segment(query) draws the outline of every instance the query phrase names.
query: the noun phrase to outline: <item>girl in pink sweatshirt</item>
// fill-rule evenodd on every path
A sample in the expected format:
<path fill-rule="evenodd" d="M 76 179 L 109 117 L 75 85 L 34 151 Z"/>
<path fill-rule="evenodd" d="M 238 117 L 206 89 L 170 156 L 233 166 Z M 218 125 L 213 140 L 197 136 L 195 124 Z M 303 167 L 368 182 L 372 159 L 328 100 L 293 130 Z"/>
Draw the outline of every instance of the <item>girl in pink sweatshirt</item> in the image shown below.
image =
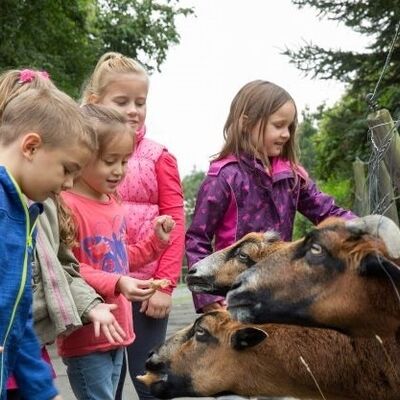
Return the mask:
<path fill-rule="evenodd" d="M 73 252 L 81 264 L 81 272 L 86 281 L 108 302 L 117 304 L 118 308 L 113 313 L 126 335 L 121 343 L 110 343 L 104 335 L 95 336 L 92 329 L 85 326 L 68 336 L 58 339 L 59 353 L 67 367 L 67 374 L 74 393 L 78 400 L 85 399 L 113 400 L 115 393 L 122 365 L 124 347 L 132 343 L 135 338 L 130 301 L 144 301 L 151 297 L 155 290 L 151 288 L 151 280 L 140 280 L 128 276 L 129 272 L 159 256 L 168 245 L 170 232 L 174 226 L 172 218 L 164 215 L 154 219 L 154 231 L 144 240 L 134 245 L 126 245 L 126 217 L 124 209 L 115 194 L 115 190 L 125 174 L 127 162 L 134 149 L 134 135 L 124 117 L 116 111 L 101 106 L 87 105 L 83 109 L 94 129 L 98 142 L 98 150 L 75 183 L 72 190 L 63 194 L 63 198 L 71 210 L 77 224 L 77 243 Z"/>

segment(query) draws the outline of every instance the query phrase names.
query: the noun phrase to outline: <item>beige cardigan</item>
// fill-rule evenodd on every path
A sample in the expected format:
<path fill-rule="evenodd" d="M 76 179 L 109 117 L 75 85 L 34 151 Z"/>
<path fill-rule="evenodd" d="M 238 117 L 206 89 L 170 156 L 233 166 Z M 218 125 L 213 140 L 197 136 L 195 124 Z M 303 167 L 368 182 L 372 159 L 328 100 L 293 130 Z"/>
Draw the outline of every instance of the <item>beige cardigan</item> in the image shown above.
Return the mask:
<path fill-rule="evenodd" d="M 87 322 L 87 313 L 96 305 L 104 300 L 83 279 L 79 273 L 79 264 L 70 249 L 59 242 L 59 228 L 56 205 L 53 200 L 49 199 L 44 202 L 44 212 L 40 215 L 37 225 L 37 236 L 35 258 L 33 269 L 33 306 L 34 328 L 42 344 L 50 343 L 54 341 L 58 335 L 67 335 Z"/>

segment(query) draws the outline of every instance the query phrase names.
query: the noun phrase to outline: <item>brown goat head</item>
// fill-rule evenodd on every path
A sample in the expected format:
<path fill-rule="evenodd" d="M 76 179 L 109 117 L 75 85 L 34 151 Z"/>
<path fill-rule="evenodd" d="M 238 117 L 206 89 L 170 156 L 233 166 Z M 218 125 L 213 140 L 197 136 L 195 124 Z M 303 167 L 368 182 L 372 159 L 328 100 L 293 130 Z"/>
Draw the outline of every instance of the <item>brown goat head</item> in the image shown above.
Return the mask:
<path fill-rule="evenodd" d="M 217 396 L 221 394 L 236 394 L 244 396 L 291 396 L 301 399 L 320 399 L 321 395 L 315 383 L 315 378 L 326 398 L 331 400 L 370 399 L 393 400 L 398 398 L 399 382 L 378 342 L 372 339 L 353 339 L 331 330 L 313 329 L 282 325 L 260 325 L 242 324 L 231 319 L 228 313 L 219 311 L 204 314 L 188 327 L 175 334 L 150 355 L 146 363 L 147 374 L 138 378 L 148 385 L 153 395 L 158 398 Z M 392 361 L 397 365 L 400 350 L 393 340 L 385 344 L 392 357 Z M 307 369 L 312 371 L 313 377 Z M 302 362 L 306 360 L 307 366 Z"/>
<path fill-rule="evenodd" d="M 217 251 L 201 260 L 193 265 L 188 272 L 186 279 L 187 285 L 192 292 L 216 294 L 225 296 L 230 289 L 238 275 L 266 257 L 280 247 L 282 242 L 276 232 L 272 232 L 259 233 L 253 232 L 246 235 L 232 245 L 221 250 Z"/>
<path fill-rule="evenodd" d="M 400 232 L 394 224 L 379 216 L 364 219 L 348 222 L 338 219 L 330 219 L 313 229 L 301 240 L 291 243 L 286 243 L 239 276 L 232 290 L 227 295 L 228 309 L 235 318 L 243 322 L 263 323 L 268 322 L 330 328 L 356 336 L 393 335 L 400 326 L 400 302 L 397 286 L 400 286 Z M 378 231 L 364 229 L 363 223 L 372 221 L 377 222 L 374 226 Z"/>

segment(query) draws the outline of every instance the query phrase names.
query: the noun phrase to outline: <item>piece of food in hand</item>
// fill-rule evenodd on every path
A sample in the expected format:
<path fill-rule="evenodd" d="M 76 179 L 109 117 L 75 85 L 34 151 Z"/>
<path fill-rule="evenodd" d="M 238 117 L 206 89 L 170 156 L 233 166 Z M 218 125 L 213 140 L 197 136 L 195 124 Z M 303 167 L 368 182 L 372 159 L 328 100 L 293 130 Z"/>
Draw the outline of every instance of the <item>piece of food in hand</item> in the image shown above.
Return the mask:
<path fill-rule="evenodd" d="M 167 287 L 171 284 L 170 280 L 166 279 L 155 279 L 151 281 L 150 282 L 150 288 L 157 290 L 159 289 L 163 289 Z"/>
<path fill-rule="evenodd" d="M 147 386 L 150 386 L 152 383 L 157 381 L 158 380 L 158 376 L 153 373 L 148 372 L 145 374 L 136 376 L 136 379 L 141 382 Z"/>

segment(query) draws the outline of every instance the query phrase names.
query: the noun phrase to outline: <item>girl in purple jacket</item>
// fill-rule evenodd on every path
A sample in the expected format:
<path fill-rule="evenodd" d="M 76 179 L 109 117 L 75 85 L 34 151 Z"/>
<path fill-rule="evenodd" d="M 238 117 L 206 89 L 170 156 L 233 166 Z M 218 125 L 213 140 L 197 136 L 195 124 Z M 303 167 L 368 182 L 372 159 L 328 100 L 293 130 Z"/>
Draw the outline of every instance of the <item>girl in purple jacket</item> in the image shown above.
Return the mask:
<path fill-rule="evenodd" d="M 354 214 L 335 205 L 333 198 L 319 191 L 304 169 L 298 162 L 295 143 L 295 135 L 297 124 L 297 110 L 293 98 L 282 88 L 268 81 L 255 80 L 242 87 L 233 100 L 224 129 L 225 142 L 222 149 L 210 165 L 208 173 L 199 190 L 193 220 L 186 234 L 186 251 L 189 268 L 196 262 L 212 253 L 233 243 L 249 232 L 260 232 L 270 230 L 278 232 L 283 240 L 291 240 L 296 210 L 316 225 L 329 216 L 340 216 L 346 218 L 354 218 Z M 224 298 L 205 294 L 193 294 L 194 304 L 198 312 L 205 312 L 224 307 Z"/>

